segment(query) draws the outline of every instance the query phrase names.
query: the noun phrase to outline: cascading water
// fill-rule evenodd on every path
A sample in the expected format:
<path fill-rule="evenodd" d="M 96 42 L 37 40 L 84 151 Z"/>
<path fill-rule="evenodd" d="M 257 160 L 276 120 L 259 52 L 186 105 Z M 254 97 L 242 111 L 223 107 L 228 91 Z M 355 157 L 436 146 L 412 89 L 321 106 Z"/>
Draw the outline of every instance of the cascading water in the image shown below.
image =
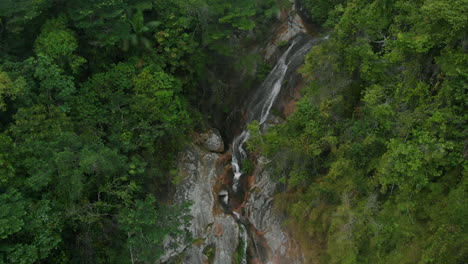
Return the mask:
<path fill-rule="evenodd" d="M 268 119 L 271 109 L 280 92 L 287 74 L 295 71 L 302 64 L 305 53 L 318 41 L 312 40 L 307 36 L 299 35 L 292 41 L 292 43 L 279 59 L 275 66 L 260 86 L 252 98 L 248 103 L 246 108 L 247 114 L 247 118 L 245 121 L 245 126 L 253 121 L 258 121 L 261 129 Z M 239 180 L 243 174 L 241 166 L 247 155 L 244 145 L 251 135 L 246 127 L 241 134 L 234 138 L 232 145 L 232 166 L 234 174 L 234 179 L 232 188 L 234 192 L 238 191 Z"/>
<path fill-rule="evenodd" d="M 240 225 L 241 229 L 242 248 L 242 257 L 241 264 L 247 264 L 247 250 L 248 236 L 247 231 L 244 225 Z"/>
<path fill-rule="evenodd" d="M 245 171 L 245 162 L 249 155 L 245 145 L 250 136 L 246 126 L 253 121 L 259 121 L 261 131 L 266 130 L 270 114 L 278 99 L 285 92 L 285 88 L 296 84 L 296 70 L 303 63 L 304 55 L 318 40 L 306 34 L 299 15 L 290 14 L 285 22 L 277 28 L 264 52 L 271 58 L 277 48 L 276 44 L 287 39 L 290 44 L 278 58 L 276 65 L 265 79 L 240 107 L 243 114 L 239 116 L 234 116 L 238 111 L 233 112 L 233 119 L 240 118 L 241 123 L 226 124 L 230 129 L 226 134 L 232 131 L 241 131 L 231 142 L 230 152 L 219 153 L 217 148 L 207 147 L 207 140 L 193 145 L 184 152 L 179 161 L 179 169 L 184 178 L 178 186 L 174 195 L 174 201 L 180 204 L 188 200 L 193 202 L 190 211 L 192 218 L 189 230 L 197 242 L 174 249 L 171 245 L 179 242 L 169 238 L 165 243 L 167 252 L 162 261 L 169 263 L 175 258 L 185 264 L 200 264 L 209 262 L 217 264 L 246 263 L 284 263 L 299 264 L 304 262 L 300 249 L 292 238 L 290 238 L 281 225 L 282 217 L 273 213 L 272 202 L 276 183 L 269 180 L 270 172 L 264 167 L 262 162 L 256 162 L 255 175 L 246 185 L 246 175 L 242 175 Z M 232 179 L 231 169 L 236 174 L 231 186 L 227 185 Z M 254 183 L 256 190 L 251 192 Z"/>
<path fill-rule="evenodd" d="M 239 185 L 242 174 L 242 163 L 248 156 L 247 152 L 244 148 L 245 143 L 249 139 L 250 134 L 247 128 L 248 124 L 254 121 L 258 121 L 262 131 L 269 117 L 272 108 L 284 85 L 285 80 L 296 71 L 299 66 L 303 63 L 305 53 L 309 51 L 310 49 L 319 40 L 313 39 L 307 35 L 300 34 L 294 38 L 291 44 L 279 59 L 275 66 L 244 107 L 247 115 L 243 125 L 244 129 L 238 136 L 233 139 L 232 144 L 232 159 L 231 163 L 234 174 L 232 189 L 235 193 L 239 191 Z M 247 259 L 247 226 L 254 227 L 247 221 L 249 220 L 233 210 L 233 215 L 241 228 L 241 235 L 240 239 L 244 241 L 243 255 L 241 263 L 246 263 Z M 253 246 L 258 250 L 256 242 L 252 239 Z M 220 203 L 228 204 L 228 199 L 226 198 Z M 255 229 L 251 229 L 250 232 L 254 232 Z M 256 255 L 262 255 L 259 251 Z"/>

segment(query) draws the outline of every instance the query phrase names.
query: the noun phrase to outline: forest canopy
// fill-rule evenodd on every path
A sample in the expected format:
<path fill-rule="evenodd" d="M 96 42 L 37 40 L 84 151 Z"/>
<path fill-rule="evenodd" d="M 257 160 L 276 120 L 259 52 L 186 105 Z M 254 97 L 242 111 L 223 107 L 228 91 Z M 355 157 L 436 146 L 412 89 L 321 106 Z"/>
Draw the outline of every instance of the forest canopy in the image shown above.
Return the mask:
<path fill-rule="evenodd" d="M 237 62 L 242 52 L 241 47 L 263 39 L 282 9 L 289 8 L 291 2 L 279 0 L 0 0 L 0 263 L 154 263 L 164 254 L 163 241 L 169 235 L 184 243 L 193 243 L 185 229 L 190 220 L 187 214 L 190 204 L 170 205 L 165 201 L 168 188 L 177 184 L 176 157 L 190 139 L 189 134 L 203 126 L 209 118 L 199 105 L 206 93 L 204 85 L 212 76 L 207 68 Z M 293 114 L 262 136 L 257 123 L 250 124 L 249 152 L 269 157 L 277 180 L 286 187 L 274 197 L 277 209 L 287 215 L 286 224 L 300 243 L 308 263 L 439 263 L 462 264 L 468 259 L 467 135 L 468 71 L 468 0 L 296 0 L 302 16 L 326 36 L 308 54 L 301 72 L 307 84 Z M 245 65 L 227 65 L 240 68 Z"/>
<path fill-rule="evenodd" d="M 328 28 L 330 37 L 311 50 L 301 71 L 308 83 L 293 115 L 283 124 L 272 129 L 264 136 L 260 136 L 258 124 L 252 124 L 250 128 L 254 136 L 250 143 L 250 150 L 269 156 L 280 181 L 286 183 L 287 191 L 278 194 L 276 199 L 279 209 L 288 214 L 288 225 L 300 240 L 309 263 L 464 263 L 468 258 L 467 134 L 468 106 L 468 38 L 468 0 L 389 1 L 385 0 L 321 1 L 305 0 L 304 5 L 312 19 Z"/>

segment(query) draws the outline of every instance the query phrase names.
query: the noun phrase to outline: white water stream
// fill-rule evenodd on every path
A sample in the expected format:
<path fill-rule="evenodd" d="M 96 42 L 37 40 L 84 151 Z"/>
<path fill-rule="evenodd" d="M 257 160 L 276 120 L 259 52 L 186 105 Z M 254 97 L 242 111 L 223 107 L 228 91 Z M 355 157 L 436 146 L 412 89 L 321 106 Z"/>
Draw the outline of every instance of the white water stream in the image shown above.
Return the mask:
<path fill-rule="evenodd" d="M 312 47 L 315 42 L 310 40 L 306 41 L 295 38 L 292 43 L 280 58 L 272 70 L 268 75 L 247 105 L 247 116 L 246 125 L 256 120 L 258 121 L 261 128 L 268 119 L 271 109 L 279 94 L 286 76 L 296 70 L 298 66 L 302 63 L 305 53 Z M 234 174 L 233 191 L 237 193 L 240 178 L 243 174 L 241 166 L 243 160 L 247 159 L 247 154 L 244 145 L 251 135 L 246 127 L 241 134 L 234 138 L 232 145 L 232 166 Z"/>

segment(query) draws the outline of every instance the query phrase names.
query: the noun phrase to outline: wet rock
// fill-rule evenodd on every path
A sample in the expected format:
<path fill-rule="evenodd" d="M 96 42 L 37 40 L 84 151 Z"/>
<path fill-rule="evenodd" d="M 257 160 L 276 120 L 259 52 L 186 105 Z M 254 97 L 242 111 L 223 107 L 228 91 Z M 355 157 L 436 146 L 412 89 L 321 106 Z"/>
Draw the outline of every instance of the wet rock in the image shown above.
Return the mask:
<path fill-rule="evenodd" d="M 255 178 L 255 182 L 252 186 L 250 196 L 246 206 L 247 213 L 250 223 L 254 226 L 256 230 L 262 233 L 267 245 L 269 249 L 267 258 L 269 262 L 267 263 L 304 263 L 303 256 L 297 252 L 298 247 L 296 243 L 288 237 L 287 233 L 284 229 L 282 224 L 284 220 L 284 217 L 276 213 L 273 209 L 273 204 L 274 200 L 273 196 L 276 188 L 276 183 L 270 179 L 270 171 L 269 171 L 260 167 L 267 162 L 265 158 L 260 157 L 258 163 L 259 164 L 258 173 Z"/>
<path fill-rule="evenodd" d="M 229 194 L 227 190 L 221 190 L 218 194 L 218 196 L 219 200 L 222 204 L 227 206 L 229 201 Z"/>
<path fill-rule="evenodd" d="M 208 241 L 216 245 L 216 251 L 213 263 L 218 264 L 229 264 L 233 263 L 233 258 L 239 242 L 238 238 L 239 236 L 239 226 L 230 215 L 221 215 L 215 218 L 214 227 Z"/>
<path fill-rule="evenodd" d="M 210 151 L 215 152 L 220 152 L 218 153 L 224 152 L 224 143 L 220 133 L 217 129 L 212 129 L 206 133 L 205 133 L 201 135 L 203 139 L 203 146 Z"/>

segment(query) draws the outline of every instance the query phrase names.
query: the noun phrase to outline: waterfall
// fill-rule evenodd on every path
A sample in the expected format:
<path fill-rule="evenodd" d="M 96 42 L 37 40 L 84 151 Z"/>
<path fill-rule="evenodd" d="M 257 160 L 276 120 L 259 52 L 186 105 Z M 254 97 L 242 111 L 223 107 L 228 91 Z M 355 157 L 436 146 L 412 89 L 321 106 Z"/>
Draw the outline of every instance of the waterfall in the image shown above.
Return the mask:
<path fill-rule="evenodd" d="M 245 126 L 253 121 L 258 121 L 261 128 L 268 119 L 271 109 L 277 98 L 282 88 L 285 77 L 289 74 L 294 72 L 303 62 L 305 53 L 318 41 L 312 40 L 302 35 L 298 35 L 292 42 L 286 51 L 282 55 L 272 70 L 259 87 L 251 100 L 248 101 L 246 109 L 247 113 L 247 118 Z M 244 148 L 245 143 L 251 135 L 246 127 L 241 134 L 234 138 L 232 145 L 232 166 L 234 173 L 233 191 L 237 192 L 239 180 L 243 174 L 241 166 L 243 160 L 247 159 L 247 154 Z"/>

